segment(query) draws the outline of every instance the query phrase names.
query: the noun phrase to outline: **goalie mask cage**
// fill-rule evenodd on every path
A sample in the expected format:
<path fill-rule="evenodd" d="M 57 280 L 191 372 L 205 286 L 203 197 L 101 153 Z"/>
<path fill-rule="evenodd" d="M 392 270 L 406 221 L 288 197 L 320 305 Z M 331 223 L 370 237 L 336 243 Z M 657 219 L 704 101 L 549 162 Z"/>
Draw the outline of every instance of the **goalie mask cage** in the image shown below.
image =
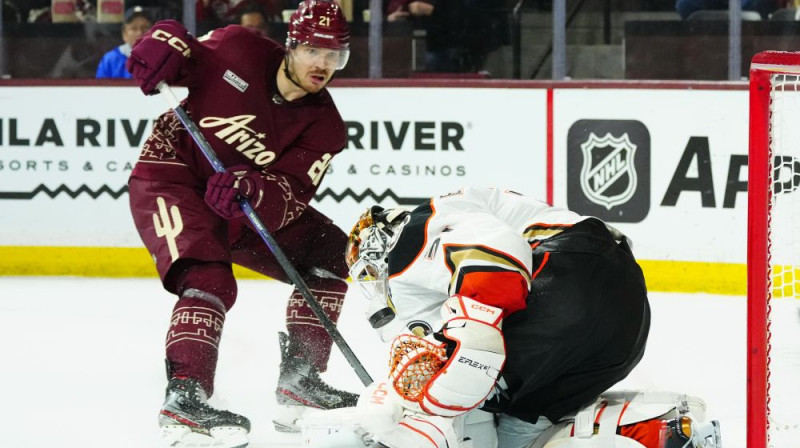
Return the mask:
<path fill-rule="evenodd" d="M 800 157 L 800 53 L 778 52 L 762 52 L 753 57 L 750 73 L 750 119 L 748 197 L 748 274 L 747 433 L 747 448 L 795 448 L 800 446 L 800 324 L 798 302 L 800 295 Z"/>

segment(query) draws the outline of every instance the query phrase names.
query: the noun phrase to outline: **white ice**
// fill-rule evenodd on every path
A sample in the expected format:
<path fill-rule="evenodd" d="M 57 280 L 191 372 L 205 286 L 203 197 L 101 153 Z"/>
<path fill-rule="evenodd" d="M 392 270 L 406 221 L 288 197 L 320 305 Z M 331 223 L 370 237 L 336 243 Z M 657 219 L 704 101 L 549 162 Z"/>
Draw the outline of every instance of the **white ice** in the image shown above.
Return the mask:
<path fill-rule="evenodd" d="M 163 397 L 165 378 L 163 360 L 164 338 L 174 299 L 153 279 L 39 278 L 0 277 L 0 446 L 14 448 L 156 447 L 158 436 L 156 417 Z M 631 375 L 615 388 L 639 388 L 685 392 L 706 399 L 709 418 L 720 420 L 725 448 L 745 448 L 745 298 L 737 296 L 651 293 L 652 329 L 644 359 Z M 274 398 L 279 358 L 277 332 L 284 329 L 284 311 L 290 287 L 275 281 L 240 281 L 239 299 L 227 318 L 221 346 L 215 394 L 211 402 L 247 416 L 252 420 L 251 448 L 301 446 L 300 436 L 275 432 L 270 421 L 278 410 Z M 352 287 L 340 320 L 340 331 L 374 379 L 386 374 L 386 349 L 364 319 L 361 299 Z M 331 384 L 358 392 L 361 382 L 335 347 L 329 370 L 324 376 Z"/>

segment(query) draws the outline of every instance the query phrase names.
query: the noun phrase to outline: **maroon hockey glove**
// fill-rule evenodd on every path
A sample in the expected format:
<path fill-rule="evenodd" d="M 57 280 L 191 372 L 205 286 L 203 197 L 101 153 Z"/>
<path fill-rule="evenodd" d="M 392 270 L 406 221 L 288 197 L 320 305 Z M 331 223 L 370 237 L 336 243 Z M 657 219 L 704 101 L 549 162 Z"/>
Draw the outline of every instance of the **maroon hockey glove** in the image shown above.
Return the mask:
<path fill-rule="evenodd" d="M 236 166 L 227 169 L 225 172 L 215 173 L 208 179 L 205 201 L 214 212 L 225 219 L 234 219 L 244 215 L 239 203 L 240 198 L 246 198 L 255 209 L 262 201 L 265 187 L 265 181 L 259 173 L 251 170 L 246 166 Z"/>
<path fill-rule="evenodd" d="M 156 86 L 160 81 L 165 81 L 169 84 L 177 81 L 184 77 L 191 51 L 190 47 L 194 45 L 194 39 L 182 24 L 174 20 L 165 20 L 159 22 L 146 34 L 135 43 L 126 64 L 127 69 L 146 95 L 156 94 Z"/>

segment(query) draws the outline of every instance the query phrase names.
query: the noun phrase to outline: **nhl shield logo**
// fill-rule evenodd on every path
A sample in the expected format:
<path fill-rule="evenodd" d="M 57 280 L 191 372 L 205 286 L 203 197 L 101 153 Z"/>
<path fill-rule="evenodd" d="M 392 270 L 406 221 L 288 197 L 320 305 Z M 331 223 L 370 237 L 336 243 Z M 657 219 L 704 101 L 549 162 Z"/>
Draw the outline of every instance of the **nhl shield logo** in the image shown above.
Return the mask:
<path fill-rule="evenodd" d="M 643 122 L 632 120 L 610 120 L 582 119 L 576 121 L 570 126 L 567 136 L 567 204 L 570 209 L 585 216 L 593 216 L 608 222 L 642 222 L 650 211 L 650 158 L 651 148 L 649 131 Z"/>
<path fill-rule="evenodd" d="M 637 147 L 631 140 L 626 132 L 619 137 L 614 137 L 611 133 L 607 133 L 602 137 L 598 137 L 593 131 L 587 140 L 581 144 L 583 163 L 580 174 L 580 184 L 584 194 L 591 202 L 603 206 L 608 210 L 617 205 L 624 204 L 632 198 L 637 189 L 637 175 L 634 163 L 634 157 Z"/>

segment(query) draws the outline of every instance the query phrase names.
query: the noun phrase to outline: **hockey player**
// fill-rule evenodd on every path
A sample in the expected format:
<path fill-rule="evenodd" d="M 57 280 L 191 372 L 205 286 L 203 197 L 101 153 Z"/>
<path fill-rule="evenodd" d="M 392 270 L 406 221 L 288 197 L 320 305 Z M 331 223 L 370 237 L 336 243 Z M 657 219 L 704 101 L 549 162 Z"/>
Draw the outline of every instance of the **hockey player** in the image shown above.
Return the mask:
<path fill-rule="evenodd" d="M 324 0 L 304 0 L 292 15 L 285 46 L 236 25 L 218 29 L 196 40 L 178 21 L 160 21 L 134 47 L 127 67 L 145 94 L 155 94 L 159 81 L 189 87 L 184 106 L 228 170 L 216 174 L 172 111 L 158 118 L 129 180 L 131 211 L 140 236 L 153 257 L 164 288 L 178 296 L 166 340 L 168 382 L 165 401 L 158 420 L 168 446 L 184 446 L 189 439 L 207 439 L 204 446 L 243 446 L 251 424 L 244 416 L 210 407 L 206 400 L 213 392 L 219 343 L 226 315 L 237 299 L 237 287 L 231 268 L 232 262 L 287 283 L 289 279 L 242 212 L 237 198 L 245 196 L 333 321 L 337 322 L 346 291 L 347 267 L 342 257 L 348 237 L 326 217 L 309 205 L 332 158 L 344 148 L 346 136 L 344 123 L 326 87 L 336 71 L 344 67 L 349 57 L 349 30 L 338 4 Z M 277 430 L 297 431 L 294 421 L 301 408 L 309 407 L 328 409 L 354 405 L 358 395 L 330 388 L 317 375 L 325 370 L 333 342 L 296 289 L 286 308 L 287 333 L 279 336 L 282 359 L 276 395 L 278 403 L 288 407 L 275 422 Z"/>
<path fill-rule="evenodd" d="M 645 280 L 624 236 L 603 222 L 499 189 L 466 188 L 458 192 L 437 197 L 411 211 L 373 207 L 363 214 L 350 234 L 346 256 L 351 275 L 369 301 L 367 318 L 387 342 L 394 338 L 390 383 L 405 408 L 415 414 L 452 418 L 479 407 L 497 414 L 498 447 L 521 448 L 531 445 L 541 433 L 565 416 L 593 402 L 597 396 L 628 375 L 643 355 L 650 322 Z"/>

